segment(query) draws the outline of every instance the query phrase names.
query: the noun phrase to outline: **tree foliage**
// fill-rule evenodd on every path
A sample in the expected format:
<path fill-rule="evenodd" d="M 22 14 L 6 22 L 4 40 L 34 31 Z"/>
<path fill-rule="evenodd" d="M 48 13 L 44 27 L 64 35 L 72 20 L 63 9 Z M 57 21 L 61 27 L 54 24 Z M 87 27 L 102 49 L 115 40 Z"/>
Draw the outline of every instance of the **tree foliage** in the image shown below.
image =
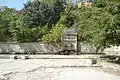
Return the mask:
<path fill-rule="evenodd" d="M 24 14 L 26 20 L 24 21 L 26 21 L 25 24 L 26 22 L 28 27 L 29 26 L 33 27 L 36 26 L 34 27 L 39 26 L 41 27 L 47 24 L 49 25 L 47 26 L 52 26 L 52 24 L 56 24 L 59 19 L 60 19 L 60 15 L 63 10 L 64 12 L 64 4 L 61 0 L 57 0 L 54 4 L 53 6 L 49 6 L 49 5 L 41 1 L 37 0 L 33 1 L 28 1 L 26 5 L 25 3 L 25 6 L 23 10 L 23 14 Z"/>
<path fill-rule="evenodd" d="M 79 35 L 82 40 L 83 42 L 83 40 L 89 42 L 93 44 L 98 48 L 104 48 L 111 45 L 115 45 L 120 44 L 120 3 L 118 3 L 110 2 L 106 0 L 102 1 L 104 0 L 100 0 L 94 4 L 93 5 L 92 7 L 84 7 L 81 9 L 76 10 L 76 16 L 79 16 L 76 22 L 78 23 L 76 25 L 78 26 L 80 33 Z"/>
<path fill-rule="evenodd" d="M 59 21 L 61 12 L 64 11 L 64 2 L 60 1 L 62 0 L 57 0 L 52 6 L 47 3 L 38 1 L 39 0 L 34 0 L 36 1 L 28 1 L 27 4 L 25 4 L 23 9 L 19 11 L 15 10 L 16 9 L 6 7 L 6 6 L 1 8 L 0 15 L 1 19 L 0 17 L 0 28 L 1 34 L 0 32 L 1 37 L 0 35 L 0 40 L 3 41 L 9 40 L 10 42 L 10 40 L 20 42 L 34 42 L 43 40 L 41 38 L 46 34 L 52 29 L 52 25 L 54 24 L 54 25 Z"/>
<path fill-rule="evenodd" d="M 14 26 L 15 27 L 16 25 L 15 25 L 16 24 L 15 22 L 16 22 L 17 19 L 19 18 L 19 15 L 17 12 L 14 8 L 8 8 L 7 6 L 3 6 L 3 7 L 1 7 L 1 11 L 0 11 L 0 26 L 1 28 L 0 28 L 0 32 L 1 32 L 1 41 L 6 41 L 11 39 L 11 34 L 10 35 L 9 28 L 10 28 L 10 26 Z M 2 39 L 2 38 L 4 38 Z M 2 37 L 3 36 L 3 37 Z"/>
<path fill-rule="evenodd" d="M 46 34 L 42 37 L 42 41 L 46 43 L 57 43 L 61 42 L 61 34 L 63 30 L 67 29 L 67 27 L 65 25 L 61 24 L 58 22 L 55 26 L 53 25 L 52 29 Z"/>
<path fill-rule="evenodd" d="M 60 42 L 60 39 L 61 33 L 63 30 L 72 26 L 76 26 L 78 29 L 79 37 L 78 37 L 80 41 L 83 41 L 91 43 L 95 45 L 98 49 L 100 48 L 104 48 L 111 45 L 120 45 L 120 1 L 118 0 L 96 0 L 96 2 L 94 2 L 92 6 L 88 6 L 88 7 L 83 6 L 80 8 L 79 8 L 69 0 L 70 1 L 62 0 L 31 0 L 33 1 L 28 1 L 27 4 L 25 4 L 23 9 L 19 11 L 18 11 L 13 8 L 9 8 L 5 6 L 0 8 L 0 41 L 8 41 L 27 42 L 34 42 L 41 41 L 51 43 L 56 42 Z"/>

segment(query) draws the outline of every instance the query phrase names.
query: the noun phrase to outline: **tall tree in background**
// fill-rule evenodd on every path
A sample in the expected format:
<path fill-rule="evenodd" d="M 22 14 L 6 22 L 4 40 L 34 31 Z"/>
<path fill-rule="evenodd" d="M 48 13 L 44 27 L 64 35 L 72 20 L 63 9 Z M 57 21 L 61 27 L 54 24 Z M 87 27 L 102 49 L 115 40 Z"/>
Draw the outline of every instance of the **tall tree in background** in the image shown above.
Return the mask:
<path fill-rule="evenodd" d="M 0 27 L 1 31 L 0 32 L 1 32 L 1 36 L 0 37 L 3 38 L 3 40 L 1 39 L 3 41 L 10 40 L 11 40 L 12 36 L 10 31 L 9 33 L 9 29 L 11 26 L 14 27 L 16 26 L 16 21 L 19 17 L 19 15 L 17 11 L 13 8 L 8 8 L 7 6 L 3 6 L 2 8 L 1 6 L 0 17 Z M 2 37 L 2 36 L 3 36 L 4 37 Z"/>
<path fill-rule="evenodd" d="M 107 1 L 109 0 L 96 0 L 99 2 L 97 2 L 91 7 L 83 7 L 80 9 L 76 10 L 76 12 L 75 13 L 78 18 L 76 24 L 80 32 L 80 34 L 79 34 L 82 38 L 83 40 L 93 44 L 99 49 L 99 48 L 103 48 L 107 47 L 111 45 L 120 45 L 120 3 L 112 2 Z"/>
<path fill-rule="evenodd" d="M 37 0 L 33 1 L 28 1 L 26 5 L 25 3 L 25 7 L 23 9 L 23 13 L 25 17 L 26 21 L 25 24 L 26 22 L 28 26 L 31 27 L 35 27 L 40 26 L 41 27 L 47 24 L 49 25 L 47 26 L 52 26 L 52 24 L 56 24 L 56 22 L 60 19 L 60 15 L 63 10 L 64 12 L 64 4 L 61 0 L 57 0 L 54 4 L 53 6 L 49 6 L 49 5 L 41 1 Z"/>

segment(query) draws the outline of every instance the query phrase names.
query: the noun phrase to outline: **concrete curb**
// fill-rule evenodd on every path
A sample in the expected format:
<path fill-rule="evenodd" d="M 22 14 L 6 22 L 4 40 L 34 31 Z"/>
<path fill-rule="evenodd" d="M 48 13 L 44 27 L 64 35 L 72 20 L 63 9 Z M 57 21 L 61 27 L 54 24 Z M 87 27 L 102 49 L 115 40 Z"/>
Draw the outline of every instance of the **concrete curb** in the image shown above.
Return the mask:
<path fill-rule="evenodd" d="M 100 58 L 100 56 L 90 55 L 0 55 L 0 59 L 96 59 Z"/>

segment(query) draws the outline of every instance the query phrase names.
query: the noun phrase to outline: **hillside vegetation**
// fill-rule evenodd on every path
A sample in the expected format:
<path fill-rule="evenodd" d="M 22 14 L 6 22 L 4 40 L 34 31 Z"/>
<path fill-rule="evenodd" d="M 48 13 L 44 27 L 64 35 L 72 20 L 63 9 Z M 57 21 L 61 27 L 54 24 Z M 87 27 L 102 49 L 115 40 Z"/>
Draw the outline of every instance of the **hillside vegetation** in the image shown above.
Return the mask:
<path fill-rule="evenodd" d="M 62 31 L 66 29 L 71 27 L 75 27 L 78 29 L 79 41 L 81 41 L 88 42 L 94 44 L 99 50 L 100 48 L 102 49 L 111 45 L 119 45 L 120 43 L 120 1 L 118 0 L 97 0 L 90 6 L 85 7 L 84 5 L 78 8 L 76 4 L 74 4 L 69 0 L 68 1 L 62 0 L 55 0 L 51 1 L 45 0 L 31 0 L 33 1 L 28 1 L 25 5 L 24 3 L 24 8 L 20 10 L 19 11 L 13 8 L 9 8 L 6 6 L 2 6 L 0 9 L 0 41 L 3 42 L 39 42 L 54 43 L 58 43 L 60 42 L 60 38 Z"/>

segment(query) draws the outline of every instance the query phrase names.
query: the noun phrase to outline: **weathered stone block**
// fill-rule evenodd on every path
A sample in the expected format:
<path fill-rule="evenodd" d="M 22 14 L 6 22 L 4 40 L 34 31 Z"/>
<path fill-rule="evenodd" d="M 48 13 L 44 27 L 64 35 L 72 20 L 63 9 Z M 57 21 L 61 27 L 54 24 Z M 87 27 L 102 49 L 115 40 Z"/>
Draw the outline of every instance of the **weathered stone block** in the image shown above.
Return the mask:
<path fill-rule="evenodd" d="M 12 59 L 18 59 L 17 55 L 13 55 L 9 58 Z"/>
<path fill-rule="evenodd" d="M 29 56 L 25 55 L 21 56 L 20 58 L 24 60 L 25 59 L 29 59 Z"/>
<path fill-rule="evenodd" d="M 94 59 L 90 60 L 92 59 L 88 59 L 87 61 L 86 59 L 86 65 L 89 65 L 87 66 L 95 64 L 98 62 Z"/>
<path fill-rule="evenodd" d="M 8 80 L 8 78 L 4 76 L 0 76 L 0 80 Z"/>
<path fill-rule="evenodd" d="M 93 59 L 92 60 L 92 64 L 97 64 L 97 60 Z"/>

